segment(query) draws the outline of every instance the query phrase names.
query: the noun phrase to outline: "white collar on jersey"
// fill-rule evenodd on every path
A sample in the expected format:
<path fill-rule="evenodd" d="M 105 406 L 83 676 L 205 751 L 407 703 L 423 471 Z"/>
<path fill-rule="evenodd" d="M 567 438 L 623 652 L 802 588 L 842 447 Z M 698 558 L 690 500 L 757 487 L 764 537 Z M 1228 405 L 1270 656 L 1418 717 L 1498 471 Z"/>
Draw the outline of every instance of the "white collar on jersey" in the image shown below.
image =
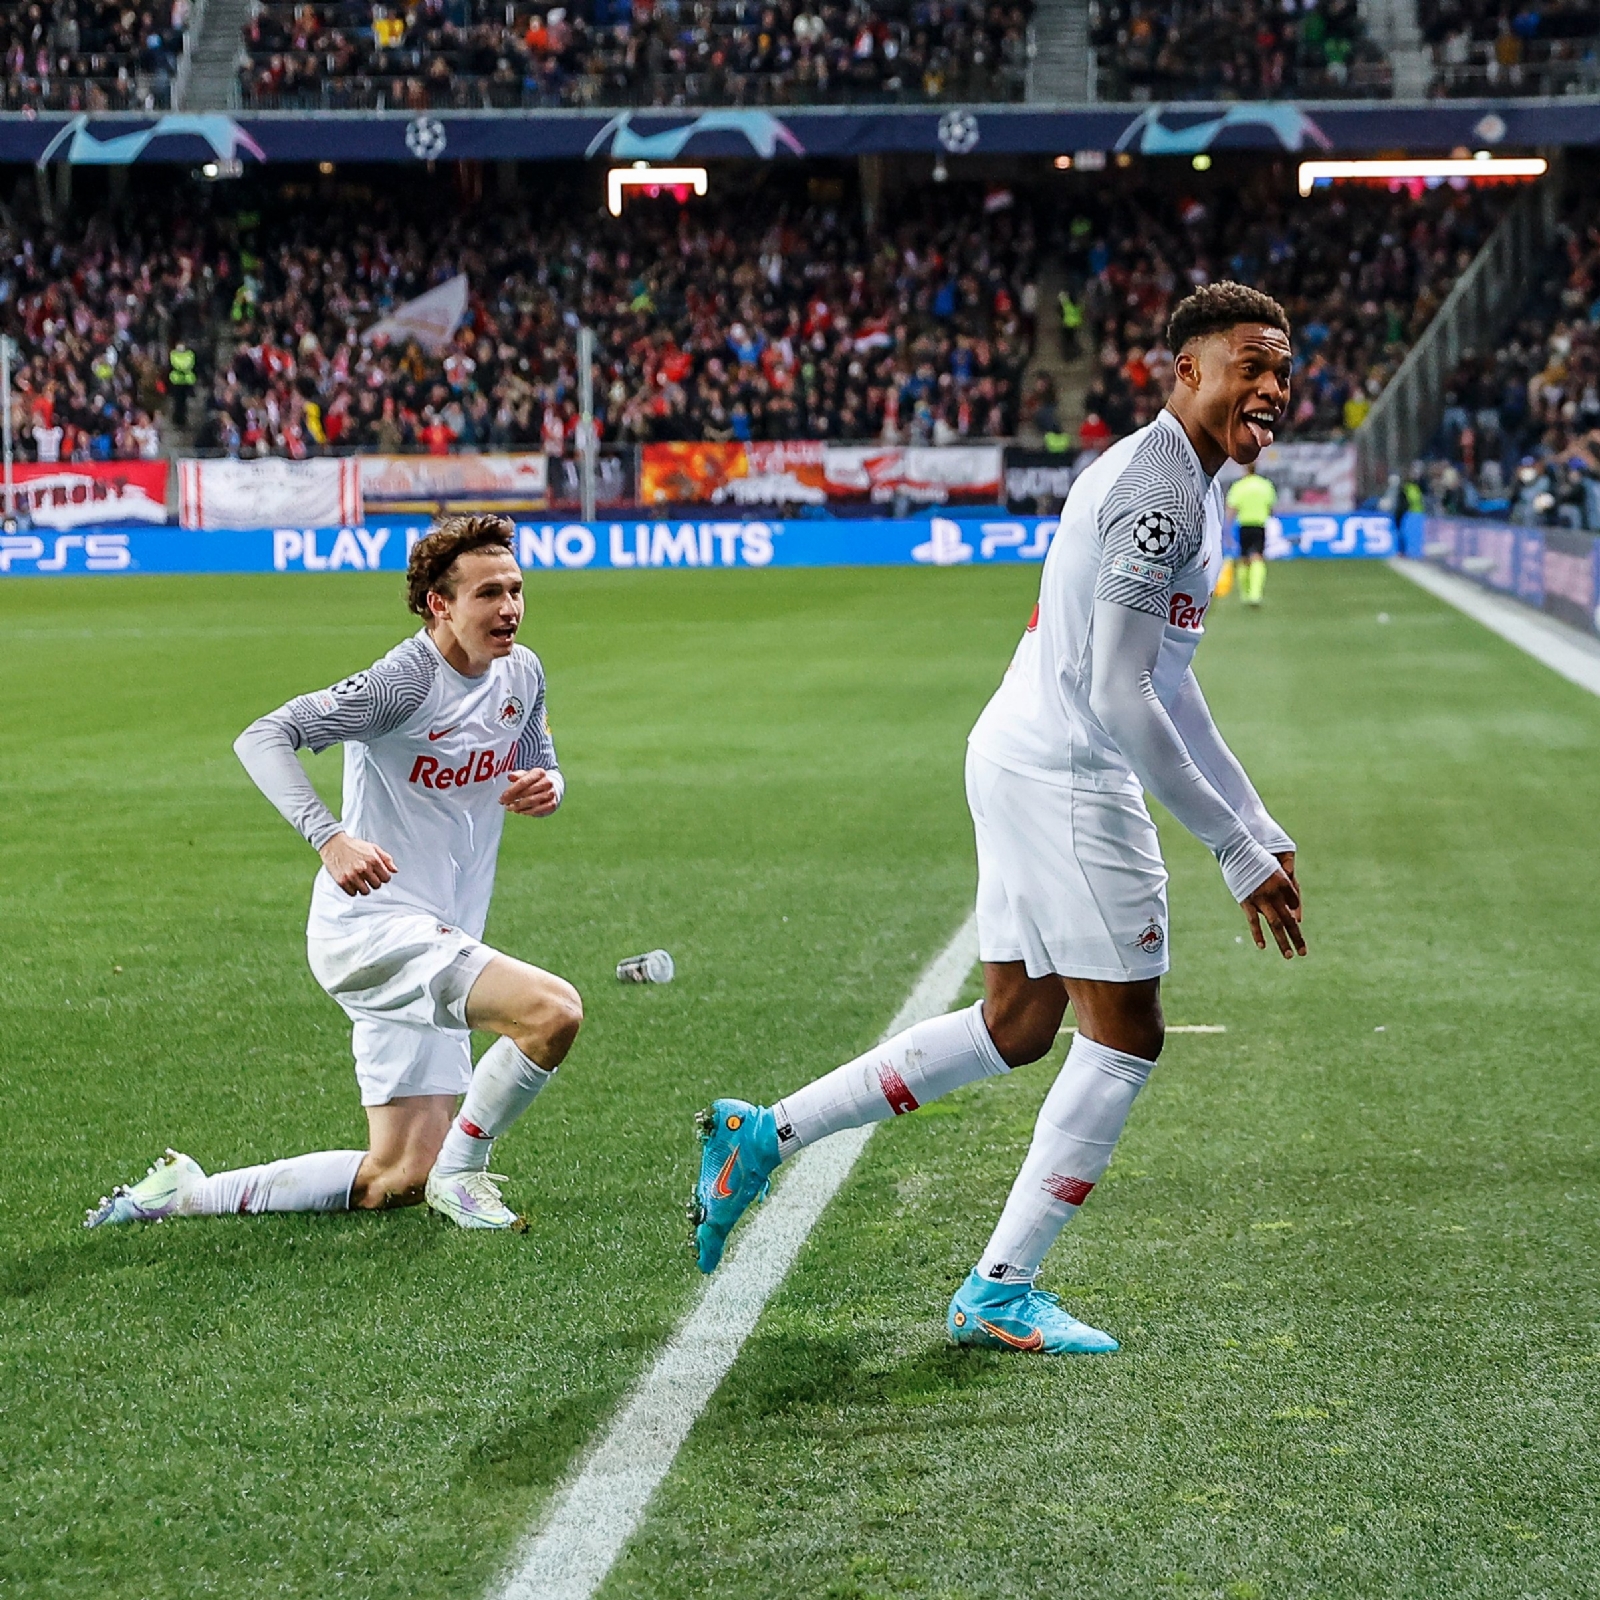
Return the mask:
<path fill-rule="evenodd" d="M 1163 426 L 1176 434 L 1182 445 L 1196 477 L 1202 499 L 1208 494 L 1214 483 L 1214 475 L 1207 474 L 1182 424 L 1171 411 L 1163 406 L 1151 426 Z"/>

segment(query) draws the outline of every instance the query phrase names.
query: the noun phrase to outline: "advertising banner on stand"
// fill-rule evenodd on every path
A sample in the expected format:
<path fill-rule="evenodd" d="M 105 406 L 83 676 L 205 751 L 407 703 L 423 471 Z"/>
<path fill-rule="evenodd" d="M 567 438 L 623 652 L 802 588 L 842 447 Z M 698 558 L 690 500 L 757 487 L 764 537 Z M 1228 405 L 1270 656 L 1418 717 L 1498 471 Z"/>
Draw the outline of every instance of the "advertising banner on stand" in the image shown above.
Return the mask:
<path fill-rule="evenodd" d="M 443 513 L 486 512 L 519 513 L 544 509 L 548 502 L 548 461 L 542 451 L 499 454 L 415 455 L 372 455 L 359 457 L 361 492 L 366 514 L 380 520 L 393 515 L 438 515 Z"/>
<path fill-rule="evenodd" d="M 305 526 L 323 526 L 360 523 L 364 516 L 361 485 L 361 465 L 357 458 L 303 460 L 179 460 L 179 522 L 184 528 L 227 529 L 283 523 Z"/>
<path fill-rule="evenodd" d="M 1010 510 L 1025 509 L 1040 513 L 1059 508 L 1064 501 L 1081 467 L 1094 458 L 1095 452 L 1053 452 L 1008 445 L 1003 454 L 1004 476 L 1003 501 Z"/>
<path fill-rule="evenodd" d="M 1270 445 L 1256 461 L 1257 470 L 1271 481 L 1279 493 L 1276 508 L 1279 512 L 1318 511 L 1342 512 L 1353 510 L 1357 503 L 1357 474 L 1355 445 L 1335 442 L 1292 442 Z M 1218 473 L 1225 490 L 1244 472 L 1238 464 L 1229 459 Z"/>
<path fill-rule="evenodd" d="M 820 441 L 717 443 L 667 442 L 640 447 L 639 502 L 644 506 L 708 504 L 784 505 L 823 504 L 827 498 L 824 476 L 824 448 Z"/>
<path fill-rule="evenodd" d="M 567 570 L 859 566 L 949 566 L 1036 563 L 1044 560 L 1057 526 L 1057 517 L 939 516 L 865 519 L 627 518 L 581 522 L 554 518 L 518 521 L 516 552 L 523 569 L 535 574 Z M 426 519 L 352 526 L 284 527 L 239 531 L 131 528 L 82 534 L 37 532 L 0 537 L 0 577 L 68 572 L 149 573 L 214 572 L 403 573 L 411 547 L 429 529 Z M 1394 547 L 1392 524 L 1384 541 L 1377 526 L 1365 526 L 1349 539 L 1335 525 L 1329 537 L 1294 535 L 1288 547 L 1298 558 L 1389 553 Z M 1174 621 L 1204 613 L 1189 596 L 1174 596 Z"/>
<path fill-rule="evenodd" d="M 52 463 L 16 463 L 12 471 L 15 510 L 40 527 L 59 529 L 137 522 L 161 524 L 167 521 L 168 464 L 164 461 Z"/>
<path fill-rule="evenodd" d="M 1401 553 L 1396 523 L 1388 513 L 1362 512 L 1342 514 L 1298 513 L 1269 517 L 1266 527 L 1265 553 L 1268 560 L 1307 559 L 1384 559 Z M 1224 554 L 1235 558 L 1240 554 L 1237 528 L 1230 523 L 1224 528 L 1223 543 Z"/>
<path fill-rule="evenodd" d="M 889 504 L 901 499 L 916 505 L 998 503 L 1001 497 L 1003 446 L 997 445 L 930 447 L 900 447 L 876 445 L 839 445 L 826 447 L 824 455 L 826 493 L 829 501 Z"/>
<path fill-rule="evenodd" d="M 1409 514 L 1404 519 L 1407 552 L 1449 569 L 1590 633 L 1600 633 L 1600 537 L 1580 530 L 1520 526 L 1469 518 L 1446 518 Z"/>

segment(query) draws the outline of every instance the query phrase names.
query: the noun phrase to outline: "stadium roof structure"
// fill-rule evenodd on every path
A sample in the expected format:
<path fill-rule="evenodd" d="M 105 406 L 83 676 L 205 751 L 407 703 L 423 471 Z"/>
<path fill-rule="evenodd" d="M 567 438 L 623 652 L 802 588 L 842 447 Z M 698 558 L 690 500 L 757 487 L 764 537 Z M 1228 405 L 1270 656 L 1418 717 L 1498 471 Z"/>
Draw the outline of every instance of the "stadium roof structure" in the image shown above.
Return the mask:
<path fill-rule="evenodd" d="M 1600 98 L 1565 97 L 1559 100 L 1357 102 L 1020 106 L 979 105 L 941 108 L 811 108 L 778 114 L 767 110 L 642 111 L 294 112 L 144 116 L 0 115 L 0 162 L 113 166 L 140 163 L 192 164 L 215 160 L 277 163 L 466 160 L 624 160 L 833 158 L 892 153 L 1029 155 L 1084 151 L 1184 156 L 1212 150 L 1277 150 L 1297 154 L 1483 149 L 1506 150 L 1600 144 Z"/>

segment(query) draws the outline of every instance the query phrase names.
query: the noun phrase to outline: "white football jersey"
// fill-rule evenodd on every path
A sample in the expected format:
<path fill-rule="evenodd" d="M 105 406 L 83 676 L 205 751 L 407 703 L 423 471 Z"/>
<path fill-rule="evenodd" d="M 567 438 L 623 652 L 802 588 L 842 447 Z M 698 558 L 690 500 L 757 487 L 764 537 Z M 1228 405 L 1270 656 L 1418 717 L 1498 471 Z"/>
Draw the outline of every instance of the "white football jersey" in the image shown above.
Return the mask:
<path fill-rule="evenodd" d="M 1090 707 L 1096 598 L 1105 599 L 1165 619 L 1165 634 L 1154 679 L 1157 695 L 1169 705 L 1194 656 L 1221 561 L 1222 505 L 1220 487 L 1207 476 L 1179 421 L 1163 410 L 1154 422 L 1111 447 L 1074 481 L 1043 568 L 1039 601 L 1003 681 L 971 731 L 970 744 L 977 752 L 1007 769 L 1063 786 L 1142 793 L 1142 784 Z"/>
<path fill-rule="evenodd" d="M 537 767 L 559 772 L 546 717 L 544 672 L 536 654 L 520 645 L 475 679 L 453 669 L 424 630 L 399 644 L 370 668 L 326 690 L 301 695 L 264 720 L 286 731 L 293 746 L 317 751 L 344 743 L 342 829 L 389 852 L 397 867 L 392 881 L 368 895 L 347 896 L 322 869 L 315 879 L 308 931 L 314 937 L 335 937 L 352 932 L 357 918 L 399 910 L 424 912 L 442 923 L 481 938 L 489 908 L 505 811 L 498 801 L 512 772 Z"/>

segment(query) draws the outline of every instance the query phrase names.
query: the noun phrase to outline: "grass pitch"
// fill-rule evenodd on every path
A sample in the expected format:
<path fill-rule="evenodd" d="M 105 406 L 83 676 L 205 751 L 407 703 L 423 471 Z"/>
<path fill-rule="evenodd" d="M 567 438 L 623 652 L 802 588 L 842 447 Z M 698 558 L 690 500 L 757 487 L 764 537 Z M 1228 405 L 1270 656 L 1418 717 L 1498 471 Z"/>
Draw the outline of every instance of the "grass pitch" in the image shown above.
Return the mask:
<path fill-rule="evenodd" d="M 544 655 L 570 800 L 552 822 L 508 824 L 490 939 L 575 979 L 591 1017 L 571 1063 L 496 1158 L 537 1220 L 525 1240 L 466 1236 L 427 1216 L 220 1219 L 83 1235 L 81 1209 L 172 1142 L 211 1167 L 361 1140 L 343 1018 L 305 973 L 301 937 L 313 858 L 247 784 L 227 745 L 260 709 L 365 664 L 407 630 L 392 577 L 31 581 L 2 585 L 8 954 L 0 1055 L 9 1108 L 0 1149 L 0 1593 L 52 1596 L 475 1596 L 695 1294 L 680 1205 L 694 1167 L 688 1115 L 715 1090 L 771 1098 L 870 1041 L 970 902 L 970 842 L 960 786 L 962 738 L 1013 647 L 1037 574 L 1009 571 L 565 575 L 535 582 L 526 637 Z M 1571 1595 L 1592 1593 L 1598 1488 L 1590 1434 L 1599 1388 L 1594 1067 L 1600 937 L 1593 838 L 1600 704 L 1380 567 L 1276 568 L 1263 615 L 1220 607 L 1200 664 L 1217 716 L 1301 847 L 1312 956 L 1303 968 L 1254 952 L 1209 860 L 1172 825 L 1173 1022 L 1224 1022 L 1227 1035 L 1174 1038 L 1106 1181 L 1047 1267 L 1047 1285 L 1125 1342 L 1118 1357 L 1049 1363 L 947 1349 L 941 1313 L 992 1223 L 1051 1075 L 1043 1063 L 882 1130 L 681 1455 L 605 1596 L 1156 1595 Z M 673 987 L 619 989 L 611 965 L 659 942 L 679 960 Z"/>

